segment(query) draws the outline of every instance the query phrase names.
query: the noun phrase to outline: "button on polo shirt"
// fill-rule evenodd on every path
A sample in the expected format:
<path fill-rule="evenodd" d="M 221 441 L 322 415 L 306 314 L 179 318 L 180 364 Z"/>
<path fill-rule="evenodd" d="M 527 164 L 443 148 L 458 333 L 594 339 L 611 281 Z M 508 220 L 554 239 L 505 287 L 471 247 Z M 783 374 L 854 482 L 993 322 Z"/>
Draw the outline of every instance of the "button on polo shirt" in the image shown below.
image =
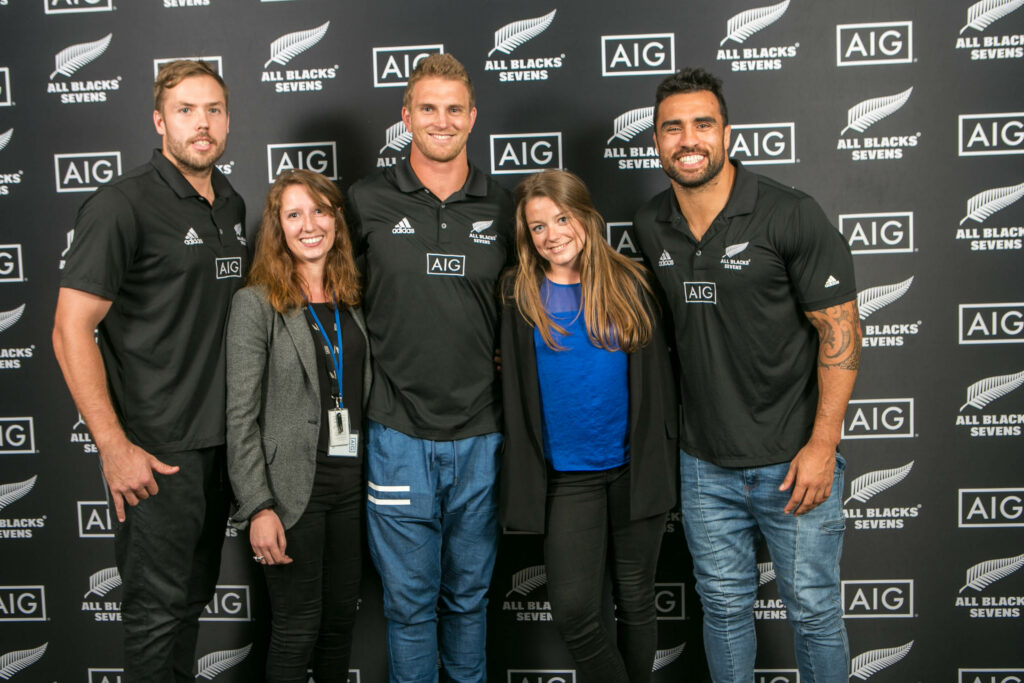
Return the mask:
<path fill-rule="evenodd" d="M 438 440 L 463 438 L 501 430 L 499 393 L 493 360 L 499 314 L 497 279 L 514 254 L 513 207 L 510 194 L 487 175 L 471 165 L 464 188 L 442 201 L 421 184 L 406 159 L 397 165 L 355 184 L 349 192 L 353 241 L 357 255 L 365 258 L 366 289 L 363 302 L 375 370 L 368 413 L 369 418 L 414 437 Z"/>
<path fill-rule="evenodd" d="M 811 196 L 750 172 L 734 161 L 737 171 L 730 199 L 699 242 L 693 236 L 670 188 L 640 208 L 634 222 L 637 240 L 652 269 L 673 316 L 677 351 L 680 363 L 683 415 L 681 447 L 692 455 L 728 467 L 761 466 L 790 460 L 809 438 L 816 410 L 818 335 L 804 313 L 848 302 L 856 297 L 852 257 L 848 246 Z"/>
<path fill-rule="evenodd" d="M 60 286 L 91 293 L 113 302 L 97 331 L 113 404 L 129 439 L 154 454 L 217 446 L 225 441 L 225 390 L 223 334 L 231 296 L 242 285 L 248 262 L 244 231 L 244 203 L 218 169 L 211 172 L 215 199 L 212 207 L 158 149 L 150 161 L 103 187 L 87 199 L 78 212 L 72 245 L 66 256 Z"/>

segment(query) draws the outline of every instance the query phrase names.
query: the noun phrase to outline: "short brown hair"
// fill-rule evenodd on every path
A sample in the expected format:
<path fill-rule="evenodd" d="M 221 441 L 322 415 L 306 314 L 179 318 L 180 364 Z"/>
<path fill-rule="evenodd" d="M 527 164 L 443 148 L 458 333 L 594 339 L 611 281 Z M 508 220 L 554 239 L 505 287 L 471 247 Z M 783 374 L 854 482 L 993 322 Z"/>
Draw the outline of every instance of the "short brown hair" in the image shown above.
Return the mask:
<path fill-rule="evenodd" d="M 196 76 L 208 76 L 214 78 L 221 87 L 224 93 L 225 107 L 227 108 L 229 95 L 227 86 L 224 81 L 214 68 L 208 62 L 201 60 L 189 60 L 183 59 L 166 63 L 160 68 L 153 86 L 154 96 L 154 109 L 160 112 L 166 91 L 175 87 L 184 79 Z"/>
<path fill-rule="evenodd" d="M 467 88 L 469 95 L 469 109 L 475 108 L 475 95 L 473 86 L 468 73 L 463 64 L 450 54 L 439 53 L 431 55 L 419 62 L 408 80 L 403 97 L 403 106 L 407 108 L 411 106 L 412 92 L 415 85 L 419 80 L 426 78 L 437 78 L 462 82 Z"/>

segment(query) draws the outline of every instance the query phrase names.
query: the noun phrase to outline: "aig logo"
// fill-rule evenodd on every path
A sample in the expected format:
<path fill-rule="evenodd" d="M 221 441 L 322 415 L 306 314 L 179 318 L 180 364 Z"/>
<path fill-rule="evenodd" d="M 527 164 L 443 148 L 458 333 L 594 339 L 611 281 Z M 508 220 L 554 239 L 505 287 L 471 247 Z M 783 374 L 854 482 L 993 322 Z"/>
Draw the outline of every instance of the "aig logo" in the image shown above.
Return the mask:
<path fill-rule="evenodd" d="M 576 675 L 574 670 L 541 670 L 519 669 L 509 669 L 507 672 L 507 683 L 576 683 Z"/>
<path fill-rule="evenodd" d="M 795 162 L 795 125 L 792 121 L 780 123 L 748 124 L 736 124 L 731 126 L 731 138 L 732 142 L 729 156 L 736 158 L 748 165 L 782 164 Z"/>
<path fill-rule="evenodd" d="M 33 586 L 0 586 L 0 622 L 23 622 L 46 621 L 45 588 L 41 585 Z"/>
<path fill-rule="evenodd" d="M 914 252 L 914 212 L 881 213 L 840 214 L 838 224 L 840 233 L 847 239 L 853 254 L 861 254 L 910 253 Z"/>
<path fill-rule="evenodd" d="M 268 172 L 268 182 L 272 183 L 281 172 L 299 169 L 304 169 L 319 173 L 332 180 L 337 180 L 336 141 L 331 141 L 318 142 L 267 144 Z"/>
<path fill-rule="evenodd" d="M 112 0 L 44 0 L 44 10 L 46 15 L 53 14 L 94 12 L 108 12 L 113 10 Z"/>
<path fill-rule="evenodd" d="M 841 582 L 842 598 L 845 618 L 906 618 L 914 616 L 914 583 L 912 579 L 895 579 L 893 580 L 845 580 Z"/>
<path fill-rule="evenodd" d="M 635 241 L 632 222 L 608 222 L 606 225 L 606 238 L 608 242 L 617 252 L 635 260 L 641 260 L 641 255 Z"/>
<path fill-rule="evenodd" d="M 685 300 L 687 304 L 717 304 L 717 296 L 716 283 L 712 282 L 684 282 L 684 288 Z"/>
<path fill-rule="evenodd" d="M 86 192 L 93 191 L 121 174 L 121 156 L 119 151 L 77 154 L 54 154 L 56 189 L 57 193 Z"/>
<path fill-rule="evenodd" d="M 602 51 L 602 77 L 671 74 L 675 72 L 675 56 L 674 33 L 658 33 L 650 34 L 614 35 L 601 37 Z"/>
<path fill-rule="evenodd" d="M 246 622 L 251 621 L 249 585 L 218 585 L 211 601 L 205 608 L 199 620 L 215 622 Z"/>
<path fill-rule="evenodd" d="M 799 672 L 794 669 L 754 669 L 754 683 L 800 683 Z"/>
<path fill-rule="evenodd" d="M 889 399 L 862 399 L 850 400 L 842 429 L 842 438 L 849 439 L 910 438 L 915 437 L 914 426 L 914 398 L 893 398 Z"/>
<path fill-rule="evenodd" d="M 492 174 L 517 174 L 532 173 L 547 169 L 558 169 L 562 167 L 562 132 L 546 132 L 544 133 L 509 134 L 491 134 L 490 139 L 490 161 Z"/>
<path fill-rule="evenodd" d="M 958 489 L 958 528 L 1024 527 L 1024 488 L 980 488 L 976 489 Z"/>
<path fill-rule="evenodd" d="M 427 253 L 427 274 L 432 275 L 455 276 L 464 277 L 466 260 L 465 255 L 453 255 L 449 254 Z"/>
<path fill-rule="evenodd" d="M 13 104 L 12 99 L 11 92 L 9 67 L 0 67 L 0 106 L 10 106 Z"/>
<path fill-rule="evenodd" d="M 443 43 L 428 45 L 385 47 L 373 47 L 374 81 L 374 88 L 405 86 L 412 72 L 421 60 L 433 54 L 444 53 Z"/>
<path fill-rule="evenodd" d="M 122 683 L 123 669 L 119 668 L 88 668 L 88 683 Z"/>
<path fill-rule="evenodd" d="M 183 57 L 157 58 L 153 60 L 154 72 L 154 80 L 158 74 L 160 68 L 165 64 L 175 61 L 182 60 L 203 61 L 213 67 L 217 74 L 223 76 L 222 56 L 195 56 L 193 57 Z"/>
<path fill-rule="evenodd" d="M 108 505 L 106 501 L 77 501 L 78 533 L 80 538 L 113 538 L 113 527 Z"/>
<path fill-rule="evenodd" d="M 1020 683 L 1024 682 L 1024 668 L 969 668 L 965 669 L 958 669 L 958 683 Z"/>
<path fill-rule="evenodd" d="M 0 419 L 0 454 L 31 454 L 36 452 L 34 441 L 34 423 L 32 417 L 9 417 Z"/>
<path fill-rule="evenodd" d="M 958 156 L 975 156 L 1024 154 L 1024 111 L 1014 113 L 997 113 L 960 115 L 958 135 L 959 145 Z"/>
<path fill-rule="evenodd" d="M 241 257 L 223 257 L 215 259 L 215 267 L 216 279 L 242 278 L 242 264 Z"/>
<path fill-rule="evenodd" d="M 20 244 L 9 244 L 5 245 L 0 245 L 0 283 L 9 282 L 21 282 L 26 281 L 23 274 L 22 255 L 22 249 Z"/>
<path fill-rule="evenodd" d="M 683 583 L 655 583 L 655 605 L 658 620 L 673 621 L 686 619 L 685 608 L 685 592 Z"/>
<path fill-rule="evenodd" d="M 1014 302 L 1010 303 L 959 304 L 959 344 L 1024 343 L 1024 302 Z"/>
<path fill-rule="evenodd" d="M 912 63 L 914 59 L 913 54 L 913 26 L 910 20 L 901 22 L 848 24 L 836 25 L 837 67 L 850 66 Z"/>

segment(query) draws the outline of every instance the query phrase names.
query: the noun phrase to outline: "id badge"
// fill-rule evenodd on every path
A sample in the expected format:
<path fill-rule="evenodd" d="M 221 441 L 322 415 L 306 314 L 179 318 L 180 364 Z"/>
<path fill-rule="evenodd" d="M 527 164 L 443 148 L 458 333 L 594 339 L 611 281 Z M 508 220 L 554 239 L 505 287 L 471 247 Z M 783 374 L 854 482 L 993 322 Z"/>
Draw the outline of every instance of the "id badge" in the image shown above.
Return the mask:
<path fill-rule="evenodd" d="M 328 456 L 352 457 L 351 450 L 352 433 L 350 427 L 349 414 L 347 409 L 334 408 L 327 411 L 329 429 Z"/>

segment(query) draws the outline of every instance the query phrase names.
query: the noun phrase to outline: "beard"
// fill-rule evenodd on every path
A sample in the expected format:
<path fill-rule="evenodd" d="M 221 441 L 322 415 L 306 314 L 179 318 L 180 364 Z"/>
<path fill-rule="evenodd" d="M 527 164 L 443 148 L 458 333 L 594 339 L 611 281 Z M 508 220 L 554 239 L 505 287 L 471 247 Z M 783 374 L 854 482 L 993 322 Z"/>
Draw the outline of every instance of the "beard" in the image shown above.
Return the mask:
<path fill-rule="evenodd" d="M 167 138 L 167 149 L 171 156 L 172 160 L 179 169 L 195 174 L 204 174 L 209 173 L 215 163 L 223 154 L 225 150 L 225 144 L 223 140 L 218 140 L 208 135 L 203 136 L 197 136 L 184 141 Z M 189 146 L 198 137 L 203 137 L 211 141 L 211 146 L 209 152 L 202 154 L 193 151 Z"/>
<path fill-rule="evenodd" d="M 697 175 L 686 176 L 676 167 L 674 161 L 680 156 L 697 152 L 693 149 L 686 149 L 673 154 L 659 154 L 663 170 L 674 182 L 683 187 L 690 188 L 701 187 L 716 177 L 723 168 L 725 159 L 724 152 L 719 154 L 711 153 L 706 154 L 707 164 L 704 170 Z"/>

